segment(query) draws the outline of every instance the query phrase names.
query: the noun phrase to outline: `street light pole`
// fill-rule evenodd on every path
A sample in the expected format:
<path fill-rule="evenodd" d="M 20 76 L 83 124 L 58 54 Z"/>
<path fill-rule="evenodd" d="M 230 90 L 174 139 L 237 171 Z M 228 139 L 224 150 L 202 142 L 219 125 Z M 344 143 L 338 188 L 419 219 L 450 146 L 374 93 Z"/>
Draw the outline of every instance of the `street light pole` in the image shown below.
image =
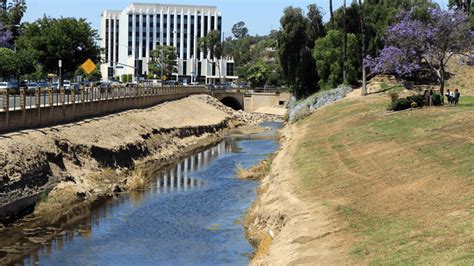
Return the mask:
<path fill-rule="evenodd" d="M 58 81 L 59 87 L 62 87 L 62 70 L 61 72 L 62 64 L 62 60 L 60 60 L 58 61 L 59 73 L 59 83 Z"/>

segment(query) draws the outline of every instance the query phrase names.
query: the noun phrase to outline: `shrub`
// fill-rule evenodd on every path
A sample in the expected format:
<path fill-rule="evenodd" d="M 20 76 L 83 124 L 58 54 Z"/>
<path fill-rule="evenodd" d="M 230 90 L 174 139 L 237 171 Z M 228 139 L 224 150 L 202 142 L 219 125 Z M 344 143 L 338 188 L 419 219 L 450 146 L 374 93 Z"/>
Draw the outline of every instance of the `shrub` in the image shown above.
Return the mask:
<path fill-rule="evenodd" d="M 399 97 L 398 93 L 394 92 L 391 92 L 390 91 L 389 96 L 391 99 L 392 106 L 395 102 Z"/>
<path fill-rule="evenodd" d="M 127 74 L 122 74 L 121 78 L 121 82 L 123 83 L 127 83 L 128 82 L 128 78 Z"/>
<path fill-rule="evenodd" d="M 434 106 L 440 106 L 442 101 L 442 98 L 440 94 L 435 93 L 435 94 L 432 95 L 432 102 Z"/>
<path fill-rule="evenodd" d="M 409 109 L 411 106 L 410 102 L 407 99 L 401 98 L 399 99 L 398 99 L 393 103 L 392 108 L 393 111 L 399 111 Z"/>
<path fill-rule="evenodd" d="M 415 103 L 416 105 L 416 107 L 422 107 L 424 104 L 424 99 L 422 95 L 411 95 L 413 96 L 408 96 L 407 99 L 410 103 Z"/>

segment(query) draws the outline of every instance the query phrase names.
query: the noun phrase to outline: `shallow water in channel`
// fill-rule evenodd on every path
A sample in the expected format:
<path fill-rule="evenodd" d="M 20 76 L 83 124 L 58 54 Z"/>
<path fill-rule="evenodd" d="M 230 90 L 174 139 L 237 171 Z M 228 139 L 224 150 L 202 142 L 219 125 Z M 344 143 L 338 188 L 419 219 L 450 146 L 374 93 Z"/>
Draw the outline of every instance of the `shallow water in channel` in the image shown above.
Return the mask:
<path fill-rule="evenodd" d="M 247 168 L 264 159 L 279 147 L 275 139 L 260 139 L 264 136 L 270 136 L 276 132 L 273 130 L 254 138 L 250 135 L 228 136 L 216 146 L 190 156 L 169 169 L 157 172 L 154 179 L 154 185 L 142 192 L 126 193 L 108 201 L 92 211 L 91 216 L 81 222 L 39 250 L 24 258 L 23 264 L 61 265 L 247 265 L 252 248 L 245 237 L 241 223 L 246 211 L 255 199 L 257 182 L 237 179 L 235 175 L 235 166 L 239 164 Z M 264 123 L 266 127 L 279 128 L 280 124 Z"/>

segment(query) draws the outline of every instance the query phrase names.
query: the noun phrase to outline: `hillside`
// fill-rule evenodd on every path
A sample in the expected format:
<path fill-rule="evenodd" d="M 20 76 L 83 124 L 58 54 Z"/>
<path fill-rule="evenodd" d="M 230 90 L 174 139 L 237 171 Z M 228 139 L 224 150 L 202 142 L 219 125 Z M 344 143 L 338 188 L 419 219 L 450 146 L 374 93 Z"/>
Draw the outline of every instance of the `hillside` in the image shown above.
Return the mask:
<path fill-rule="evenodd" d="M 348 100 L 329 107 L 308 119 L 302 124 L 307 130 L 305 141 L 299 144 L 295 158 L 302 184 L 319 200 L 330 206 L 349 224 L 349 232 L 354 238 L 350 253 L 356 261 L 365 260 L 382 263 L 398 262 L 432 263 L 441 261 L 449 263 L 472 261 L 474 254 L 473 244 L 474 194 L 474 123 L 474 98 L 465 99 L 460 107 L 429 108 L 387 115 L 384 110 L 387 101 L 386 97 L 370 97 L 365 99 Z"/>
<path fill-rule="evenodd" d="M 452 91 L 456 88 L 460 90 L 463 95 L 474 95 L 474 66 L 470 66 L 462 64 L 460 64 L 459 58 L 455 57 L 455 58 L 451 59 L 448 66 L 448 70 L 452 75 L 447 82 L 446 87 Z"/>
<path fill-rule="evenodd" d="M 281 150 L 275 159 L 270 176 L 263 180 L 258 203 L 250 215 L 256 222 L 249 227 L 262 229 L 253 231 L 259 247 L 252 263 L 285 264 L 310 264 L 316 261 L 322 264 L 470 264 L 474 259 L 474 165 L 473 161 L 474 155 L 474 97 L 463 97 L 460 105 L 456 107 L 425 108 L 395 113 L 387 112 L 385 107 L 389 101 L 387 94 L 378 94 L 365 97 L 348 98 L 326 107 L 287 129 Z M 266 228 L 271 228 L 276 236 L 270 240 L 265 236 Z"/>

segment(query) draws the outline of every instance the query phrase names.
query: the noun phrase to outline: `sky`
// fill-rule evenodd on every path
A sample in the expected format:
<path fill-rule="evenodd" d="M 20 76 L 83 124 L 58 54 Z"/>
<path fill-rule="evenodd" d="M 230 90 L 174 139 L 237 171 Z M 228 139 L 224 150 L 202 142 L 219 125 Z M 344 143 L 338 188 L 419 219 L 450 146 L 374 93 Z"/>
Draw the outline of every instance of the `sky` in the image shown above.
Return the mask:
<path fill-rule="evenodd" d="M 279 20 L 283 13 L 283 9 L 288 6 L 300 7 L 306 10 L 307 5 L 315 3 L 322 8 L 326 21 L 329 17 L 329 7 L 328 0 L 237 0 L 168 0 L 164 1 L 134 0 L 31 0 L 27 0 L 27 11 L 23 21 L 32 22 L 46 15 L 53 18 L 66 17 L 86 18 L 96 30 L 100 30 L 100 15 L 102 11 L 107 9 L 116 10 L 122 10 L 132 2 L 147 3 L 174 4 L 206 5 L 217 6 L 222 13 L 223 21 L 223 33 L 227 36 L 231 36 L 231 29 L 234 24 L 240 21 L 245 22 L 250 34 L 266 35 L 273 29 L 278 29 L 280 25 Z M 342 5 L 343 0 L 334 0 L 334 10 Z M 435 0 L 444 8 L 449 0 Z M 353 0 L 347 0 L 348 5 Z"/>

